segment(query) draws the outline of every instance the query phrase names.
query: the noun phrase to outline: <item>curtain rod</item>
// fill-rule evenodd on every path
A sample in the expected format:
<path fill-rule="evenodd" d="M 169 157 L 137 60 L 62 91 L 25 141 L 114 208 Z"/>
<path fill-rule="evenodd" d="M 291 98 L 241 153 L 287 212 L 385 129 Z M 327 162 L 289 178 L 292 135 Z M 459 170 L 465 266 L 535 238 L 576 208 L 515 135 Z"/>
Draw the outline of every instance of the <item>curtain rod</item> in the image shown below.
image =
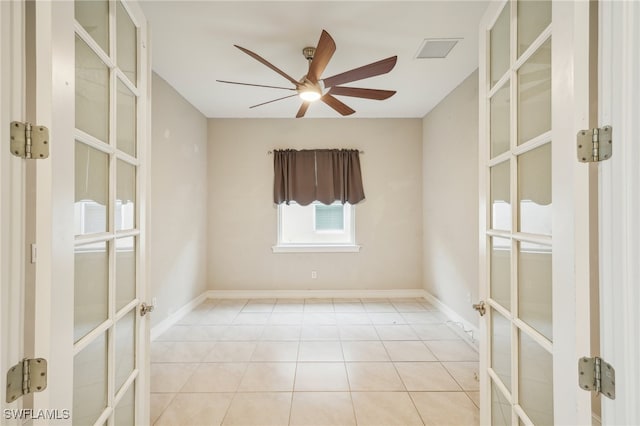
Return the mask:
<path fill-rule="evenodd" d="M 268 152 L 267 150 L 267 155 L 272 155 L 273 153 L 272 149 L 271 151 L 270 149 Z M 361 150 L 359 150 L 360 155 L 361 154 L 365 154 L 365 151 Z"/>

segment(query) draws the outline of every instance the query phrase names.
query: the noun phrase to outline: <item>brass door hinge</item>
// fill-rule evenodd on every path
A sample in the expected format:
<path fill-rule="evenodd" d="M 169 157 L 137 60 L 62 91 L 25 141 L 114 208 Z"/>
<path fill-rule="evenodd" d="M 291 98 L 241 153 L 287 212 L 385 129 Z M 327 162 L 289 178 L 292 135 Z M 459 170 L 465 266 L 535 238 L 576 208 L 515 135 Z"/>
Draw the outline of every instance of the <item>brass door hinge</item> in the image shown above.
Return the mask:
<path fill-rule="evenodd" d="M 608 363 L 598 357 L 583 357 L 578 361 L 579 379 L 579 385 L 582 389 L 602 394 L 611 399 L 615 399 L 615 369 Z"/>
<path fill-rule="evenodd" d="M 47 127 L 33 125 L 30 123 L 12 122 L 10 126 L 10 149 L 12 154 L 24 159 L 44 159 L 49 157 L 49 131 Z"/>
<path fill-rule="evenodd" d="M 47 362 L 44 358 L 30 359 L 26 358 L 9 369 L 7 373 L 6 398 L 7 403 L 13 402 L 22 396 L 30 393 L 43 391 L 47 386 Z"/>
<path fill-rule="evenodd" d="M 605 126 L 605 127 L 579 131 L 577 135 L 577 157 L 579 161 L 584 163 L 597 162 L 609 159 L 612 154 L 612 126 Z"/>

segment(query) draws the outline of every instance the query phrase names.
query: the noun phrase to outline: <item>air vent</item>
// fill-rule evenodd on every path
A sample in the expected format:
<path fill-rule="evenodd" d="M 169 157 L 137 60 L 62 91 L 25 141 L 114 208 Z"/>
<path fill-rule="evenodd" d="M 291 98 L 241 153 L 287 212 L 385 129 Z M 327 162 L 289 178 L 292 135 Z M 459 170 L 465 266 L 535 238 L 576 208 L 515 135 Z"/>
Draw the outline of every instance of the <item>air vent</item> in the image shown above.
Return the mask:
<path fill-rule="evenodd" d="M 461 39 L 425 39 L 416 56 L 416 59 L 444 58 L 448 57 L 447 56 L 453 48 Z"/>

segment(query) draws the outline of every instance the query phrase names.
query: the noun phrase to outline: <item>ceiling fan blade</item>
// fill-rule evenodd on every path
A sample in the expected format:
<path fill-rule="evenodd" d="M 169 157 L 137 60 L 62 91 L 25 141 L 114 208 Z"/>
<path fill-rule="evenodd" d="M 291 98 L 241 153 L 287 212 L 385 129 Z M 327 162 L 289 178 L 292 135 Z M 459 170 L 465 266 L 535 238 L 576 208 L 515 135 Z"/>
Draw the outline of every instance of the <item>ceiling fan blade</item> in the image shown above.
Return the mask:
<path fill-rule="evenodd" d="M 393 69 L 397 61 L 397 56 L 393 56 L 370 64 L 323 79 L 325 87 L 331 87 L 383 74 L 387 73 Z"/>
<path fill-rule="evenodd" d="M 230 84 L 241 85 L 257 87 L 280 89 L 294 91 L 297 89 L 283 87 L 266 85 L 256 84 L 238 82 L 219 80 L 215 80 L 218 82 Z"/>
<path fill-rule="evenodd" d="M 320 98 L 326 104 L 335 110 L 342 115 L 345 116 L 355 113 L 355 111 L 339 100 L 331 95 L 332 94 L 327 93 Z"/>
<path fill-rule="evenodd" d="M 317 83 L 334 53 L 336 49 L 336 44 L 330 35 L 324 29 L 322 32 L 315 51 L 314 57 L 310 65 L 307 77 L 312 83 Z"/>
<path fill-rule="evenodd" d="M 301 118 L 305 115 L 308 108 L 310 104 L 310 102 L 303 102 L 300 107 L 296 115 L 296 118 Z"/>
<path fill-rule="evenodd" d="M 248 108 L 253 108 L 257 107 L 271 103 L 278 101 L 296 96 L 299 96 L 296 94 L 292 94 L 294 95 L 290 95 L 272 100 L 258 104 L 251 106 Z"/>
<path fill-rule="evenodd" d="M 237 48 L 250 56 L 271 69 L 279 74 L 288 80 L 292 83 L 297 87 L 300 86 L 300 83 L 275 66 L 257 54 L 249 50 L 237 45 L 233 45 Z"/>
<path fill-rule="evenodd" d="M 373 89 L 357 88 L 351 87 L 335 86 L 330 89 L 330 93 L 334 95 L 355 97 L 378 100 L 382 100 L 387 99 L 392 96 L 396 93 L 396 91 Z"/>

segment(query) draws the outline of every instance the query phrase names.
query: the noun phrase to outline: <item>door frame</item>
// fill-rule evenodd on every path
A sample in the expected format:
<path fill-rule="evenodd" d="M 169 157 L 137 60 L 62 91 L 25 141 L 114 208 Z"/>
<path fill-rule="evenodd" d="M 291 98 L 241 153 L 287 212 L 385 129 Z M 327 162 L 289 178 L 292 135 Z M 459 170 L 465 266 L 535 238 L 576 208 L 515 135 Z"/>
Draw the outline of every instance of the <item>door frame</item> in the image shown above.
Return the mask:
<path fill-rule="evenodd" d="M 589 266 L 592 242 L 590 206 L 593 200 L 594 182 L 590 175 L 590 167 L 577 162 L 575 143 L 577 131 L 589 127 L 589 2 L 552 2 L 552 138 L 553 248 L 553 287 L 552 291 L 553 309 L 553 368 L 554 422 L 558 424 L 591 424 L 591 395 L 578 388 L 577 362 L 580 357 L 590 354 L 591 334 L 589 325 L 591 321 L 590 298 L 591 283 L 597 278 Z M 491 2 L 479 27 L 479 124 L 479 222 L 479 293 L 481 300 L 489 299 L 488 252 L 487 244 L 489 184 L 486 169 L 489 138 L 487 87 L 489 31 L 507 1 Z M 488 315 L 480 319 L 480 374 L 481 424 L 491 425 L 491 383 L 488 371 L 490 363 L 490 324 Z"/>
<path fill-rule="evenodd" d="M 613 153 L 611 158 L 600 164 L 600 242 L 601 264 L 600 272 L 601 290 L 601 356 L 616 369 L 616 400 L 602 398 L 602 424 L 640 424 L 640 418 L 640 368 L 637 363 L 640 358 L 640 316 L 638 309 L 640 305 L 640 268 L 637 263 L 640 256 L 640 226 L 637 220 L 640 215 L 640 180 L 638 135 L 640 131 L 640 85 L 637 80 L 640 70 L 640 4 L 632 2 L 600 1 L 600 35 L 599 126 L 609 125 L 613 127 Z"/>
<path fill-rule="evenodd" d="M 10 367 L 18 363 L 24 356 L 24 316 L 23 305 L 25 294 L 25 256 L 26 252 L 25 239 L 24 204 L 25 196 L 25 161 L 10 154 L 8 147 L 9 127 L 11 121 L 24 121 L 25 116 L 24 103 L 25 82 L 24 69 L 25 60 L 24 11 L 24 2 L 0 2 L 0 26 L 4 29 L 0 43 L 0 87 L 3 95 L 0 99 L 0 133 L 2 137 L 2 148 L 0 152 L 0 235 L 2 235 L 0 242 L 0 387 L 3 390 L 0 405 L 3 411 L 2 418 L 6 424 L 16 425 L 20 423 L 17 419 L 7 419 L 3 409 L 22 409 L 24 399 L 19 399 L 13 403 L 5 403 L 6 373 Z"/>

